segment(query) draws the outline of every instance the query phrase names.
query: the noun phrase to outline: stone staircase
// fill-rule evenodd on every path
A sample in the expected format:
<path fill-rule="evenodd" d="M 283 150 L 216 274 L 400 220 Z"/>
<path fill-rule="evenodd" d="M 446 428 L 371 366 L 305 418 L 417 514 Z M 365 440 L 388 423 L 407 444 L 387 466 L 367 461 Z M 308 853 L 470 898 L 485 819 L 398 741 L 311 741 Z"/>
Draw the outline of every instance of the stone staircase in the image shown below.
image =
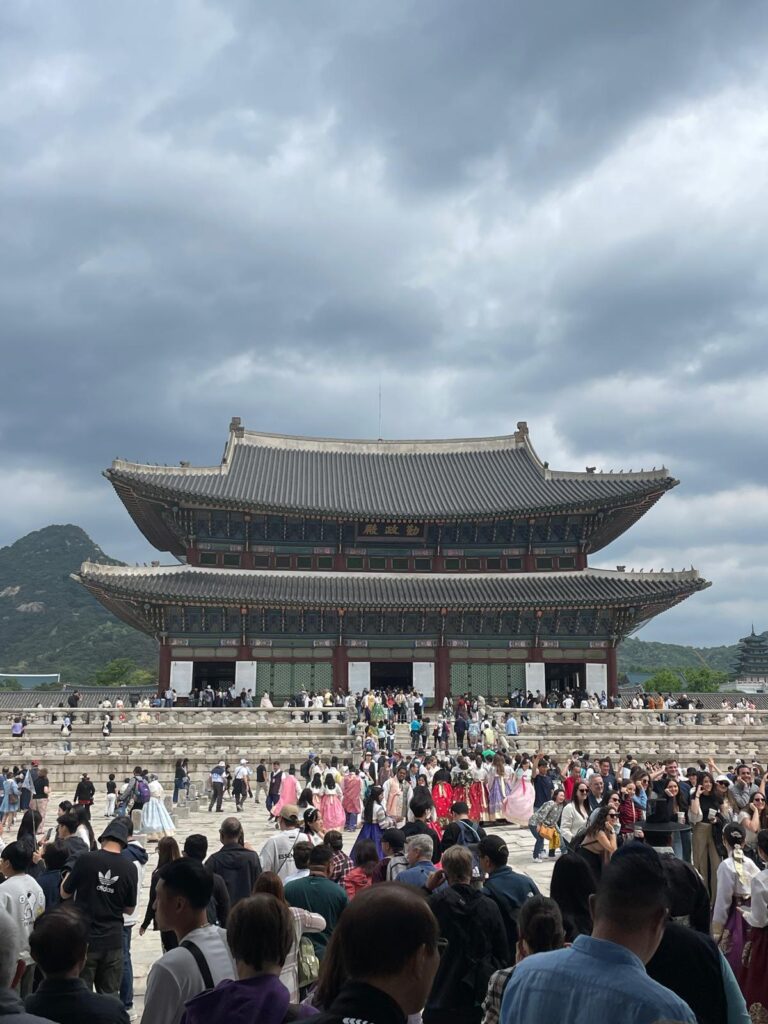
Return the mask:
<path fill-rule="evenodd" d="M 299 764 L 311 749 L 325 758 L 348 756 L 354 741 L 348 737 L 346 724 L 335 719 L 325 723 L 317 715 L 307 724 L 299 716 L 258 714 L 255 709 L 223 709 L 214 713 L 195 709 L 148 709 L 124 712 L 124 721 L 114 712 L 112 735 L 107 740 L 101 737 L 101 717 L 93 714 L 76 716 L 69 741 L 73 751 L 67 752 L 60 731 L 60 717 L 52 723 L 50 713 L 27 715 L 27 729 L 23 739 L 12 739 L 7 733 L 0 742 L 0 764 L 8 767 L 35 759 L 46 765 L 55 792 L 73 790 L 82 773 L 87 772 L 94 782 L 106 779 L 110 772 L 121 780 L 139 764 L 157 775 L 165 787 L 172 783 L 176 758 L 188 757 L 191 778 L 201 787 L 210 767 L 222 759 L 234 766 L 245 756 L 253 767 L 262 757 L 270 764 L 277 760 L 286 768 L 290 762 Z"/>

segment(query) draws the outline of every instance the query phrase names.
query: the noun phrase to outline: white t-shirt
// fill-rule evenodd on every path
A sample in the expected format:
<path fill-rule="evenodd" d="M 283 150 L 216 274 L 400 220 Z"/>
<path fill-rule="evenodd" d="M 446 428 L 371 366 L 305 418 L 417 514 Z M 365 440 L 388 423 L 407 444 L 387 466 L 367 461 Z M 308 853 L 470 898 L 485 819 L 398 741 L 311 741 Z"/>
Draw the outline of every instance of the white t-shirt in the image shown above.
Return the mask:
<path fill-rule="evenodd" d="M 292 852 L 293 847 L 296 842 L 305 839 L 298 828 L 279 832 L 266 841 L 259 855 L 263 871 L 271 871 L 277 873 L 283 881 L 296 870 Z"/>
<path fill-rule="evenodd" d="M 205 986 L 199 967 L 191 952 L 181 946 L 169 951 L 153 964 L 148 976 L 142 1024 L 179 1024 L 183 1015 L 185 1002 L 202 992 Z M 183 941 L 191 941 L 199 948 L 207 963 L 215 986 L 225 979 L 236 979 L 235 967 L 226 940 L 226 931 L 214 925 L 206 925 L 187 934 Z"/>
<path fill-rule="evenodd" d="M 12 916 L 18 932 L 20 945 L 19 955 L 28 965 L 33 962 L 29 950 L 29 937 L 35 921 L 45 911 L 45 897 L 43 891 L 35 879 L 26 874 L 20 874 L 9 878 L 0 885 L 0 906 Z"/>

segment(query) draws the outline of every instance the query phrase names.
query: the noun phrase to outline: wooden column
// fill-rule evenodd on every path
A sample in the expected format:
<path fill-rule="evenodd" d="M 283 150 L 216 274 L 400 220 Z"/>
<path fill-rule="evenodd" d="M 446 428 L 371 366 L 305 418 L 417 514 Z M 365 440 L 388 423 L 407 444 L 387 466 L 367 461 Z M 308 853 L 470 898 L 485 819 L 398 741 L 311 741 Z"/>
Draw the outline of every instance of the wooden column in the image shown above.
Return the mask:
<path fill-rule="evenodd" d="M 338 690 L 346 695 L 349 691 L 349 683 L 348 660 L 347 650 L 344 645 L 338 644 L 333 648 L 332 671 L 332 686 L 334 691 Z"/>
<path fill-rule="evenodd" d="M 444 698 L 450 695 L 451 686 L 450 679 L 450 670 L 449 651 L 446 645 L 439 645 L 436 649 L 435 674 L 435 705 L 438 709 L 442 708 Z"/>
<path fill-rule="evenodd" d="M 161 643 L 159 649 L 158 686 L 158 696 L 164 696 L 166 690 L 170 684 L 171 658 L 171 647 L 167 644 Z"/>
<path fill-rule="evenodd" d="M 615 647 L 609 647 L 607 651 L 607 696 L 610 698 L 616 698 L 618 694 L 617 652 Z"/>

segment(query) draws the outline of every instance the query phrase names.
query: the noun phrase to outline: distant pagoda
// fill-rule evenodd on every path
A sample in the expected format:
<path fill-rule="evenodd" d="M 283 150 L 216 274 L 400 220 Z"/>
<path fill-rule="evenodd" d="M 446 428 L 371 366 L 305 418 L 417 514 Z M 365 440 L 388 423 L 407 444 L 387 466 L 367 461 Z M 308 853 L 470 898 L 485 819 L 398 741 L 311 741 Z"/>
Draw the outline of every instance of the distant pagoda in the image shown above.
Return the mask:
<path fill-rule="evenodd" d="M 735 681 L 740 684 L 768 684 L 768 638 L 764 635 L 756 634 L 753 625 L 751 633 L 739 641 L 739 650 Z"/>
<path fill-rule="evenodd" d="M 517 690 L 580 688 L 617 693 L 616 647 L 625 636 L 709 584 L 696 571 L 640 572 L 590 567 L 587 559 L 624 533 L 678 482 L 663 468 L 637 472 L 555 471 L 537 456 L 524 421 L 513 435 L 475 439 L 370 441 L 293 437 L 248 431 L 234 418 L 221 464 L 206 467 L 145 465 L 118 460 L 105 473 L 140 530 L 153 546 L 176 557 L 180 564 L 136 568 L 85 563 L 75 578 L 124 621 L 159 639 L 159 687 L 174 685 L 180 694 L 208 684 L 267 690 L 280 701 L 302 689 L 351 691 L 388 686 L 414 686 L 437 701 L 464 692 L 500 700 Z"/>

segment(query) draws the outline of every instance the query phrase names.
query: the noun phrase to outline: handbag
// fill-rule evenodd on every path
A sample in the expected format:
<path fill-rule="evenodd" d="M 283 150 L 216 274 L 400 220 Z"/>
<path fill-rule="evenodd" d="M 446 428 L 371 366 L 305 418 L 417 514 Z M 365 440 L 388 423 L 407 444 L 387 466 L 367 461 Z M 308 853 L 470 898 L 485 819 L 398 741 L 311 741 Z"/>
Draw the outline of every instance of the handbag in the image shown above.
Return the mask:
<path fill-rule="evenodd" d="M 540 837 L 546 840 L 551 841 L 555 835 L 555 831 L 554 827 L 541 824 L 539 825 L 537 830 Z"/>
<path fill-rule="evenodd" d="M 308 936 L 302 936 L 300 940 L 297 955 L 298 983 L 300 989 L 305 987 L 313 983 L 318 979 L 320 966 L 318 958 L 313 945 Z"/>

